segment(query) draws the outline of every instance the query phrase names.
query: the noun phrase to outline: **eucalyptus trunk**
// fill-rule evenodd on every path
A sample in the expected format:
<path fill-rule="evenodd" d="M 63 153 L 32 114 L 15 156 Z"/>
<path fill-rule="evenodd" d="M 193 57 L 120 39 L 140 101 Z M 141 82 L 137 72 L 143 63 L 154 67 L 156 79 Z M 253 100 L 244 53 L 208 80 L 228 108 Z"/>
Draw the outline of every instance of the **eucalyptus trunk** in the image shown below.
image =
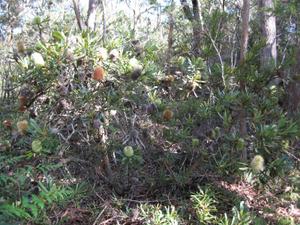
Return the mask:
<path fill-rule="evenodd" d="M 243 0 L 242 17 L 242 28 L 241 41 L 240 60 L 240 64 L 243 64 L 244 61 L 246 56 L 248 46 L 249 34 L 249 25 L 250 5 L 250 0 Z M 241 106 L 241 111 L 239 115 L 239 127 L 240 135 L 243 139 L 246 137 L 247 133 L 247 126 L 246 113 L 245 106 Z M 246 160 L 247 158 L 247 150 L 245 146 L 244 147 L 242 154 L 242 160 Z M 245 84 L 243 80 L 243 78 L 240 82 L 240 88 L 241 92 L 245 92 Z"/>
<path fill-rule="evenodd" d="M 271 70 L 275 68 L 277 63 L 276 31 L 276 18 L 274 14 L 274 4 L 273 0 L 260 0 L 261 22 L 261 27 L 263 38 L 265 39 L 266 43 L 265 47 L 262 49 L 261 56 L 261 66 L 262 70 Z"/>

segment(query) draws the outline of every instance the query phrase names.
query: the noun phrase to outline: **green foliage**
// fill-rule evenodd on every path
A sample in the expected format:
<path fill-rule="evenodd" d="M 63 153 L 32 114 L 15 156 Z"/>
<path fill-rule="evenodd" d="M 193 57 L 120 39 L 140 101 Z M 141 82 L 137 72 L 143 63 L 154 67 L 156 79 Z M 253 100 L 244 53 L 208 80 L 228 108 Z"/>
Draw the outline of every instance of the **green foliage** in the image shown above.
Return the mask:
<path fill-rule="evenodd" d="M 34 221 L 41 221 L 42 217 L 42 213 L 46 213 L 46 206 L 56 203 L 60 203 L 66 201 L 72 194 L 72 189 L 67 188 L 63 187 L 58 187 L 54 184 L 49 184 L 49 187 L 45 187 L 42 183 L 39 183 L 39 188 L 40 190 L 38 195 L 30 194 L 32 195 L 23 195 L 20 200 L 10 203 L 9 202 L 5 203 L 0 206 L 0 211 L 4 218 L 7 217 L 16 218 Z"/>
<path fill-rule="evenodd" d="M 179 215 L 178 214 L 174 206 L 171 206 L 163 207 L 160 205 L 149 205 L 145 204 L 140 206 L 141 213 L 143 218 L 147 224 L 152 225 L 174 225 L 181 224 Z"/>
<path fill-rule="evenodd" d="M 229 219 L 226 213 L 225 212 L 224 218 L 222 218 L 218 224 L 223 225 L 240 225 L 261 224 L 259 223 L 253 222 L 255 221 L 255 217 L 251 216 L 251 215 L 246 208 L 244 203 L 245 202 L 241 201 L 239 207 L 233 207 L 232 212 L 232 218 Z M 263 224 L 265 223 L 260 223 Z"/>
<path fill-rule="evenodd" d="M 191 195 L 191 200 L 193 208 L 195 211 L 198 222 L 201 224 L 213 223 L 216 219 L 215 213 L 217 212 L 216 203 L 217 203 L 215 198 L 214 193 L 210 188 L 207 188 L 203 189 L 199 189 L 199 191 Z"/>

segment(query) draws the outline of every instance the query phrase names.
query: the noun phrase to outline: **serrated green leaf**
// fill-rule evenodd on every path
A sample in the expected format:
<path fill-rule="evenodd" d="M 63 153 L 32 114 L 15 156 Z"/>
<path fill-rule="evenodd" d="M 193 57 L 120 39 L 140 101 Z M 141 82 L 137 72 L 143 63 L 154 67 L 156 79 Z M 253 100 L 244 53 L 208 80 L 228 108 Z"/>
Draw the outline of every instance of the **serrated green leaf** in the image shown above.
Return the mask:
<path fill-rule="evenodd" d="M 41 200 L 38 196 L 34 195 L 32 197 L 33 202 L 41 209 L 44 209 L 45 205 L 45 204 L 42 199 Z"/>

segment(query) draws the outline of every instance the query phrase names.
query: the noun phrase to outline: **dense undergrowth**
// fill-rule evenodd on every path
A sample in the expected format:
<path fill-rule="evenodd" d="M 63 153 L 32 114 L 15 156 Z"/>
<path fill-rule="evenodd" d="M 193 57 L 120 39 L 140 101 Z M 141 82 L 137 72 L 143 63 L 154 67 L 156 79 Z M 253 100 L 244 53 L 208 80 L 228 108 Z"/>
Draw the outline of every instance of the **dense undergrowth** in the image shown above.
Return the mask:
<path fill-rule="evenodd" d="M 138 56 L 129 39 L 120 38 L 102 45 L 97 33 L 84 32 L 76 34 L 55 30 L 47 42 L 31 43 L 30 55 L 22 53 L 15 66 L 13 81 L 16 86 L 20 86 L 20 95 L 8 108 L 6 102 L 2 102 L 1 109 L 0 206 L 0 224 L 189 224 L 299 224 L 299 189 L 300 185 L 299 170 L 299 120 L 296 115 L 288 115 L 284 104 L 286 100 L 284 86 L 270 84 L 271 72 L 259 73 L 256 65 L 258 47 L 251 51 L 245 63 L 235 69 L 226 68 L 225 87 L 218 64 L 212 68 L 214 76 L 209 75 L 203 59 L 185 56 L 173 57 L 174 70 L 165 75 L 162 61 L 164 57 L 157 42 L 150 40 L 146 43 L 143 54 Z M 241 137 L 239 133 L 238 115 L 246 109 L 247 127 L 247 137 Z M 247 92 L 240 92 L 236 82 L 242 77 L 247 85 Z M 248 155 L 246 160 L 241 159 L 242 149 L 247 149 Z M 100 78 L 95 77 L 96 67 L 103 69 Z M 20 98 L 22 94 L 28 98 L 26 104 Z"/>

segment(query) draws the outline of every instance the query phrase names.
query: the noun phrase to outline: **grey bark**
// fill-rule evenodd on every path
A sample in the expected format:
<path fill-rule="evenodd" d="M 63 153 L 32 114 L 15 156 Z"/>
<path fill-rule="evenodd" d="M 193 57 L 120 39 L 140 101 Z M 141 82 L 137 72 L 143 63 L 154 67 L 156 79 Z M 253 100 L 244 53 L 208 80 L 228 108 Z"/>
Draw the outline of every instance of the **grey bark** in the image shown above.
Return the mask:
<path fill-rule="evenodd" d="M 100 0 L 101 7 L 102 11 L 102 34 L 103 32 L 102 36 L 102 40 L 103 44 L 105 43 L 106 35 L 106 31 L 107 33 L 106 28 L 106 1 L 104 0 Z"/>
<path fill-rule="evenodd" d="M 89 5 L 87 14 L 86 25 L 89 29 L 93 30 L 95 26 L 96 12 L 97 5 L 95 0 L 89 0 Z"/>
<path fill-rule="evenodd" d="M 277 62 L 277 58 L 276 37 L 276 18 L 274 14 L 274 4 L 273 0 L 260 0 L 261 20 L 261 28 L 263 36 L 264 37 L 266 42 L 266 46 L 262 49 L 261 56 L 261 66 L 262 70 L 268 69 L 268 70 L 272 69 L 276 66 Z"/>

